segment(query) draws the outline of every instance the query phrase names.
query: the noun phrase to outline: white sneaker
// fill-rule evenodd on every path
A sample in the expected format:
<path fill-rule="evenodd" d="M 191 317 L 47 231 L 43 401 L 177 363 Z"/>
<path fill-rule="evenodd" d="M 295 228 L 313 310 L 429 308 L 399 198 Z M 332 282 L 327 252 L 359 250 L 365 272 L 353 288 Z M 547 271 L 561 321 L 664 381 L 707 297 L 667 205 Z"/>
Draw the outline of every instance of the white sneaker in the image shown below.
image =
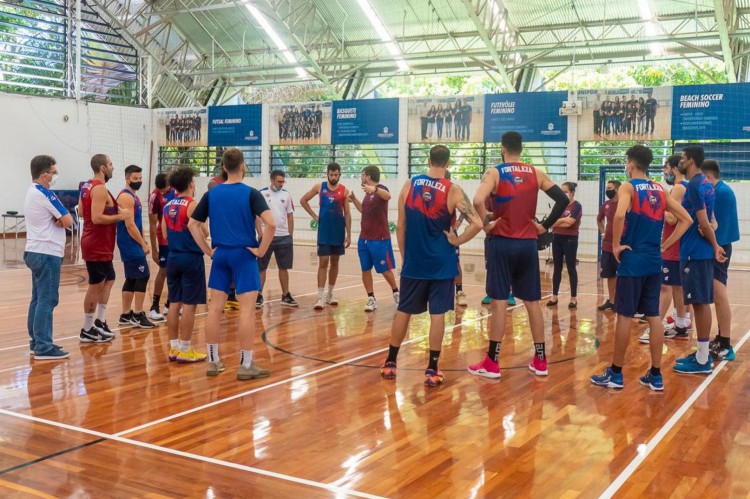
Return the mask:
<path fill-rule="evenodd" d="M 650 328 L 646 328 L 641 336 L 638 337 L 638 341 L 641 343 L 645 344 L 649 344 L 650 340 Z"/>
<path fill-rule="evenodd" d="M 364 311 L 373 311 L 377 309 L 377 303 L 375 298 L 369 295 L 367 303 L 364 308 Z"/>
<path fill-rule="evenodd" d="M 163 316 L 167 316 L 169 311 L 169 307 L 165 305 L 163 308 L 162 313 Z"/>
<path fill-rule="evenodd" d="M 151 309 L 148 313 L 148 318 L 153 321 L 164 321 L 165 317 L 156 310 Z"/>
<path fill-rule="evenodd" d="M 394 292 L 393 293 L 393 297 L 396 304 L 398 304 L 400 300 L 400 292 L 398 291 Z"/>
<path fill-rule="evenodd" d="M 326 304 L 333 305 L 338 305 L 338 300 L 331 294 L 333 293 L 328 293 L 325 299 Z"/>
<path fill-rule="evenodd" d="M 316 302 L 314 306 L 314 309 L 317 310 L 321 310 L 325 308 L 326 304 L 326 302 L 321 298 L 319 298 Z"/>
<path fill-rule="evenodd" d="M 462 291 L 458 291 L 460 292 L 457 292 L 455 297 L 456 299 L 456 303 L 458 306 L 465 307 L 468 305 L 466 296 L 464 292 Z"/>

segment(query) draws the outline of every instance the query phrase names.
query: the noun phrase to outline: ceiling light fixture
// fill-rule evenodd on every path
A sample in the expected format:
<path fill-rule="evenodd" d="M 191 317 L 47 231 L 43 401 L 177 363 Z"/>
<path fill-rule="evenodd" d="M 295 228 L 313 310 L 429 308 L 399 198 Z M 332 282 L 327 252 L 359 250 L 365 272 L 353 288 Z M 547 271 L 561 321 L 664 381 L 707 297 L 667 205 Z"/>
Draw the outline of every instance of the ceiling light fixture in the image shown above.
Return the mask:
<path fill-rule="evenodd" d="M 398 46 L 391 35 L 383 24 L 372 6 L 368 0 L 357 0 L 357 2 L 372 26 L 380 38 L 385 44 L 389 52 L 395 59 L 400 71 L 407 73 L 410 69 L 404 58 Z"/>
<path fill-rule="evenodd" d="M 271 39 L 288 63 L 296 64 L 295 71 L 300 78 L 307 78 L 308 76 L 307 72 L 299 65 L 299 62 L 263 14 L 253 5 L 246 2 L 245 5 L 248 10 L 255 19 L 261 26 L 266 33 Z"/>

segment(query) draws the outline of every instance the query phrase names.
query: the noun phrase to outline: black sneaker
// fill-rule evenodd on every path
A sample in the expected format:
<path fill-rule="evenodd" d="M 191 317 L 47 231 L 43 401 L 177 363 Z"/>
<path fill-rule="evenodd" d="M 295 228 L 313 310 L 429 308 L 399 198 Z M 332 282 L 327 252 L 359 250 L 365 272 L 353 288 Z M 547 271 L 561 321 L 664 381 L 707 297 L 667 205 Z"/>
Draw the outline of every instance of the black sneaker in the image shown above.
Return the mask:
<path fill-rule="evenodd" d="M 151 329 L 155 327 L 155 324 L 150 321 L 147 317 L 145 312 L 141 312 L 139 313 L 133 313 L 131 320 L 132 325 L 144 329 Z"/>
<path fill-rule="evenodd" d="M 113 338 L 116 336 L 114 332 L 110 330 L 106 321 L 103 322 L 98 319 L 96 319 L 94 325 L 94 327 L 98 329 L 107 335 L 111 336 Z"/>
<path fill-rule="evenodd" d="M 689 336 L 686 328 L 675 327 L 674 329 L 675 333 L 672 337 L 672 339 L 683 340 L 688 340 Z"/>
<path fill-rule="evenodd" d="M 596 308 L 600 311 L 604 311 L 613 309 L 613 303 L 608 299 L 603 303 Z"/>
<path fill-rule="evenodd" d="M 293 307 L 298 307 L 298 303 L 293 299 L 292 295 L 289 292 L 283 296 L 280 302 L 282 306 Z"/>
<path fill-rule="evenodd" d="M 113 337 L 105 334 L 102 331 L 95 327 L 93 327 L 88 330 L 81 329 L 79 339 L 81 343 L 103 343 L 111 341 Z"/>
<path fill-rule="evenodd" d="M 255 305 L 255 308 L 258 309 L 262 308 L 264 301 L 263 295 L 260 293 L 258 293 Z"/>
<path fill-rule="evenodd" d="M 134 315 L 132 311 L 131 311 L 126 314 L 121 314 L 120 319 L 119 317 L 118 324 L 121 326 L 129 326 L 133 325 L 133 315 Z"/>

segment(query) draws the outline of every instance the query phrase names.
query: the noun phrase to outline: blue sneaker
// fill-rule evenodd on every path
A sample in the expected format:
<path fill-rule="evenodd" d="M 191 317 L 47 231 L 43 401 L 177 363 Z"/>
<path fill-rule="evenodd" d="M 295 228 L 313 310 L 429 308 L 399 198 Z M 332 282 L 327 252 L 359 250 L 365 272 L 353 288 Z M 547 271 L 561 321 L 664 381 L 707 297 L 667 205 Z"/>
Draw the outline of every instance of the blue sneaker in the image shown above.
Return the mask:
<path fill-rule="evenodd" d="M 675 363 L 678 364 L 683 364 L 691 362 L 695 360 L 696 354 L 697 353 L 693 352 L 685 357 L 676 359 Z"/>
<path fill-rule="evenodd" d="M 483 305 L 487 305 L 491 304 L 491 299 L 489 296 L 485 296 L 482 300 L 481 302 Z"/>
<path fill-rule="evenodd" d="M 35 354 L 34 358 L 39 361 L 46 360 L 59 360 L 68 358 L 71 355 L 63 350 L 59 350 L 54 348 L 52 348 L 44 353 Z"/>
<path fill-rule="evenodd" d="M 623 377 L 622 373 L 614 373 L 609 366 L 602 375 L 595 375 L 590 377 L 591 383 L 599 386 L 618 389 L 622 389 L 624 385 L 623 381 Z"/>
<path fill-rule="evenodd" d="M 640 384 L 649 388 L 654 391 L 663 391 L 663 380 L 662 375 L 653 375 L 649 369 L 645 376 L 639 378 Z"/>
<path fill-rule="evenodd" d="M 508 301 L 508 305 L 510 306 L 514 306 L 517 304 L 515 299 L 512 293 L 509 293 Z"/>
<path fill-rule="evenodd" d="M 691 356 L 686 357 L 684 362 L 680 363 L 680 362 L 675 363 L 673 368 L 676 372 L 694 374 L 712 374 L 712 363 L 711 359 L 705 364 L 700 364 L 697 360 L 695 353 Z"/>

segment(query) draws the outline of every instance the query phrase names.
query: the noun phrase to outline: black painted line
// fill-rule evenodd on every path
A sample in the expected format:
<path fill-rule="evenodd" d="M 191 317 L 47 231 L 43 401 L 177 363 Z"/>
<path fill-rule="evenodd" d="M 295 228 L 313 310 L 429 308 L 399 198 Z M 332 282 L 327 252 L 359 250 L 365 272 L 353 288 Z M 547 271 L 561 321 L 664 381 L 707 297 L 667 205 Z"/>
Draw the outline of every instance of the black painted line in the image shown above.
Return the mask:
<path fill-rule="evenodd" d="M 99 439 L 83 444 L 38 458 L 0 471 L 0 475 L 15 471 L 35 464 L 79 450 L 105 441 L 108 439 L 100 438 Z"/>

